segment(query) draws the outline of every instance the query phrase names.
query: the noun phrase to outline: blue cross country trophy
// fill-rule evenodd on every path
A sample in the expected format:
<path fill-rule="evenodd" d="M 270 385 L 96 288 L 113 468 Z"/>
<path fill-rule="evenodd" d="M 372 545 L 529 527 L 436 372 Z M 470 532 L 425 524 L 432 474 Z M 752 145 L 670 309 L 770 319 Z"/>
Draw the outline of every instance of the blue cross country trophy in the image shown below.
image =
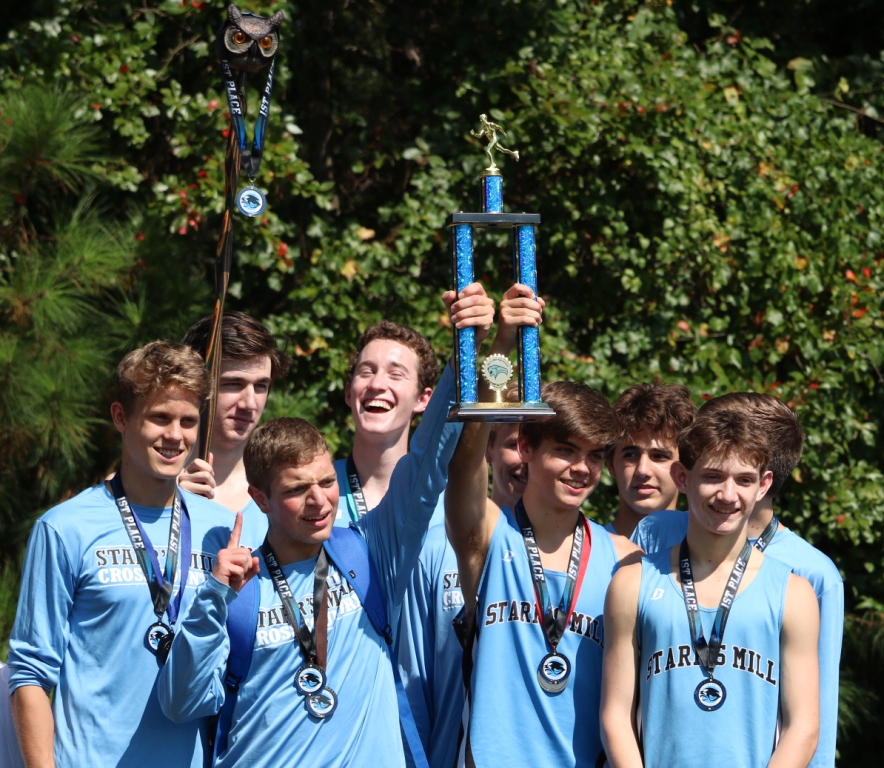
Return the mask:
<path fill-rule="evenodd" d="M 519 403 L 504 402 L 503 393 L 514 372 L 510 361 L 504 355 L 491 355 L 482 363 L 482 374 L 497 399 L 492 402 L 478 402 L 477 367 L 477 353 L 474 328 L 454 329 L 457 384 L 457 401 L 449 413 L 448 420 L 502 422 L 541 421 L 556 415 L 549 405 L 541 401 L 539 328 L 524 326 L 519 329 L 518 353 L 519 373 Z M 538 213 L 503 213 L 503 179 L 492 155 L 494 150 L 519 158 L 518 152 L 500 146 L 497 134 L 507 135 L 500 126 L 489 121 L 483 113 L 480 130 L 470 132 L 478 138 L 486 138 L 489 142 L 484 150 L 490 162 L 480 178 L 480 213 L 457 212 L 449 216 L 445 225 L 449 228 L 454 290 L 458 293 L 474 281 L 473 236 L 475 229 L 510 229 L 512 233 L 514 279 L 537 292 L 535 228 L 541 221 Z"/>

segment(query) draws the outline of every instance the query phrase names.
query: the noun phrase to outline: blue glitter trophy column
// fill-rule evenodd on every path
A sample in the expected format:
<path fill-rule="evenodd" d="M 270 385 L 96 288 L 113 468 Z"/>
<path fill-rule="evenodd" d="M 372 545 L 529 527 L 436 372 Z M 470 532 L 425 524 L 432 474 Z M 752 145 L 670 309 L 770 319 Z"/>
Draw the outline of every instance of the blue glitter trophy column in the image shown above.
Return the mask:
<path fill-rule="evenodd" d="M 502 394 L 513 373 L 511 362 L 503 355 L 490 355 L 482 364 L 482 374 L 497 398 L 495 402 L 478 402 L 477 371 L 477 356 L 474 329 L 454 330 L 455 339 L 457 379 L 457 402 L 449 412 L 449 420 L 479 420 L 493 422 L 512 422 L 545 420 L 555 415 L 550 406 L 540 401 L 540 374 L 539 329 L 532 327 L 520 327 L 518 353 L 519 367 L 519 403 L 504 402 Z M 480 180 L 480 213 L 453 213 L 446 223 L 451 232 L 450 243 L 454 289 L 459 292 L 473 281 L 473 228 L 512 229 L 514 279 L 537 292 L 535 226 L 541 222 L 539 214 L 508 214 L 503 212 L 503 179 L 491 153 L 496 150 L 520 159 L 518 152 L 500 147 L 497 134 L 507 135 L 500 126 L 488 121 L 483 113 L 480 130 L 471 133 L 478 138 L 486 138 L 489 142 L 485 150 L 490 162 Z"/>

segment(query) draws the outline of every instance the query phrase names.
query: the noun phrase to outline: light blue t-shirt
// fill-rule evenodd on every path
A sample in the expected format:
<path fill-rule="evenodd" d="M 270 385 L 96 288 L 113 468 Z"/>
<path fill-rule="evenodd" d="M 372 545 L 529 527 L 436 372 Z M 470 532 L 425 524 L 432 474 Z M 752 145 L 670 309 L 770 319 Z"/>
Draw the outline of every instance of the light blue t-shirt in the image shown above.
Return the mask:
<path fill-rule="evenodd" d="M 462 674 L 462 650 L 451 623 L 463 606 L 463 597 L 459 583 L 457 558 L 447 538 L 444 524 L 430 528 L 403 603 L 396 652 L 400 673 L 430 768 L 452 768 L 457 750 L 457 742 L 464 701 Z"/>
<path fill-rule="evenodd" d="M 55 723 L 55 754 L 57 766 L 77 768 L 85 763 L 104 766 L 154 766 L 159 756 L 171 766 L 203 766 L 203 743 L 197 723 L 174 725 L 162 714 L 154 689 L 159 665 L 156 657 L 145 645 L 146 631 L 156 620 L 149 591 L 111 492 L 102 483 L 49 510 L 36 522 L 29 539 L 22 576 L 17 615 L 10 642 L 10 690 L 32 685 L 55 691 L 52 706 Z M 229 510 L 200 496 L 181 491 L 191 520 L 192 553 L 188 581 L 181 605 L 182 618 L 199 586 L 211 571 L 218 551 L 227 545 L 234 516 Z M 133 506 L 163 566 L 167 544 L 172 510 Z M 244 545 L 257 546 L 260 542 L 243 538 Z"/>
<path fill-rule="evenodd" d="M 248 541 L 253 548 L 259 546 L 263 541 L 266 535 L 268 528 L 268 517 L 261 510 L 254 500 L 250 499 L 247 505 L 241 510 L 243 517 L 243 522 L 241 540 L 244 542 Z M 257 542 L 257 544 L 252 544 L 252 542 Z"/>
<path fill-rule="evenodd" d="M 334 525 L 347 528 L 352 522 L 358 521 L 359 517 L 350 487 L 347 472 L 347 458 L 334 460 L 334 468 L 337 476 L 340 494 Z M 430 524 L 431 528 L 444 523 L 444 492 L 438 500 Z M 387 492 L 395 491 L 391 485 Z"/>
<path fill-rule="evenodd" d="M 712 755 L 715 764 L 729 768 L 766 768 L 777 737 L 780 688 L 780 635 L 790 568 L 771 557 L 765 557 L 755 577 L 733 601 L 714 675 L 725 691 L 713 684 L 700 688 L 707 677 L 693 649 L 683 593 L 672 573 L 669 549 L 643 557 L 636 630 L 639 649 L 638 664 L 644 768 L 706 768 Z M 717 609 L 700 606 L 704 636 L 709 639 Z M 698 698 L 708 706 L 721 705 L 713 711 L 704 711 L 697 703 Z"/>
<path fill-rule="evenodd" d="M 809 768 L 833 768 L 835 761 L 839 689 L 839 671 L 844 621 L 844 594 L 842 577 L 831 559 L 790 530 L 780 525 L 764 554 L 789 566 L 795 574 L 801 576 L 810 582 L 817 596 L 820 612 L 819 662 L 820 668 L 820 735 L 816 752 Z M 632 540 L 649 554 L 669 549 L 682 541 L 687 533 L 688 512 L 664 511 L 646 516 L 635 530 Z"/>
<path fill-rule="evenodd" d="M 504 508 L 493 533 L 478 591 L 477 627 L 471 683 L 468 743 L 477 768 L 497 768 L 508 761 L 515 765 L 595 767 L 602 751 L 599 720 L 603 643 L 603 613 L 606 590 L 619 564 L 612 537 L 601 526 L 589 521 L 591 552 L 583 583 L 573 614 L 557 650 L 571 661 L 570 681 L 562 692 L 550 695 L 539 686 L 537 674 L 542 660 L 551 650 L 537 615 L 534 585 L 522 535 L 511 508 Z M 556 604 L 565 590 L 566 573 L 545 569 L 551 600 Z M 463 765 L 464 744 L 458 754 L 458 765 Z"/>
<path fill-rule="evenodd" d="M 215 763 L 221 767 L 241 763 L 256 767 L 313 763 L 328 768 L 339 766 L 404 766 L 404 759 L 390 649 L 374 629 L 356 594 L 331 564 L 329 578 L 328 684 L 338 695 L 338 708 L 322 722 L 310 716 L 293 684 L 295 672 L 304 662 L 302 651 L 284 617 L 272 583 L 262 562 L 259 578 L 259 620 L 250 670 L 238 693 L 226 752 Z M 412 438 L 411 451 L 398 462 L 391 479 L 391 492 L 355 525 L 365 538 L 380 583 L 394 635 L 400 606 L 438 498 L 446 485 L 447 467 L 459 437 L 461 426 L 444 421 L 455 397 L 453 387 L 443 389 L 440 385 Z M 159 680 L 159 694 L 163 709 L 172 720 L 206 720 L 220 710 L 226 696 L 223 680 L 230 645 L 226 633 L 227 605 L 236 597 L 232 589 L 211 578 L 200 591 L 185 619 Z M 314 558 L 283 567 L 304 621 L 311 625 Z"/>
<path fill-rule="evenodd" d="M 249 675 L 240 686 L 226 750 L 215 765 L 272 766 L 306 764 L 341 766 L 404 766 L 390 649 L 371 624 L 355 592 L 331 563 L 328 578 L 328 647 L 326 671 L 329 685 L 338 695 L 338 708 L 330 718 L 320 721 L 310 716 L 293 685 L 295 673 L 306 661 L 285 615 L 262 558 L 258 584 L 260 598 L 257 630 Z M 182 626 L 160 680 L 159 693 L 164 712 L 175 721 L 209 717 L 219 710 L 226 696 L 223 680 L 229 647 L 225 626 L 228 605 L 237 593 L 212 578 L 199 592 Z M 389 614 L 401 599 L 404 571 L 408 561 L 416 556 L 424 533 L 412 508 L 406 517 L 385 500 L 357 524 L 366 541 L 382 587 Z M 312 628 L 315 557 L 283 567 L 302 620 Z"/>

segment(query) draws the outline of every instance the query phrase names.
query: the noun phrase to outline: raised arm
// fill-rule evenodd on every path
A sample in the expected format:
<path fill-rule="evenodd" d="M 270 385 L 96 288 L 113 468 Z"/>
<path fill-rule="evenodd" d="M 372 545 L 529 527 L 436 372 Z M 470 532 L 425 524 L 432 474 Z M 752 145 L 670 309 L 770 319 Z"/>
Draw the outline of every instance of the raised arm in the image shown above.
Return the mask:
<path fill-rule="evenodd" d="M 451 365 L 446 365 L 439 383 L 411 439 L 409 452 L 398 461 L 391 478 L 388 491 L 381 502 L 361 520 L 371 555 L 385 588 L 389 614 L 393 619 L 398 615 L 399 605 L 420 552 L 420 547 L 447 480 L 448 465 L 461 430 L 461 424 L 446 421 L 448 413 L 455 400 L 455 381 Z M 459 328 L 475 327 L 477 342 L 486 337 L 493 322 L 494 303 L 479 283 L 472 283 L 456 297 L 453 291 L 446 292 L 442 297 L 453 325 Z"/>
<path fill-rule="evenodd" d="M 642 762 L 637 733 L 638 681 L 637 674 L 639 651 L 636 635 L 639 591 L 641 579 L 641 562 L 621 568 L 614 576 L 607 591 L 604 614 L 605 640 L 600 716 L 603 743 L 610 768 L 641 768 Z"/>
<path fill-rule="evenodd" d="M 485 422 L 468 422 L 464 427 L 448 469 L 449 479 L 445 494 L 445 510 L 447 535 L 457 557 L 460 583 L 464 599 L 464 605 L 468 608 L 474 604 L 492 535 L 500 514 L 500 508 L 488 498 L 488 473 L 485 453 L 491 425 Z"/>
<path fill-rule="evenodd" d="M 817 744 L 820 724 L 818 647 L 819 627 L 819 609 L 816 596 L 809 582 L 793 574 L 788 581 L 780 644 L 780 693 L 782 728 L 777 746 L 769 763 L 769 768 L 806 768 L 813 757 Z"/>
<path fill-rule="evenodd" d="M 449 479 L 446 491 L 446 523 L 449 539 L 458 559 L 459 576 L 466 606 L 471 606 L 475 600 L 492 534 L 500 514 L 500 508 L 487 498 L 488 480 L 485 452 L 490 432 L 490 423 L 470 423 L 465 426 L 449 467 Z M 504 295 L 500 305 L 498 328 L 490 352 L 507 355 L 515 348 L 519 326 L 538 326 L 542 320 L 542 312 L 545 302 L 527 286 L 515 283 Z M 479 388 L 483 399 L 490 398 L 491 391 L 485 386 Z"/>
<path fill-rule="evenodd" d="M 177 631 L 169 656 L 159 675 L 157 689 L 158 697 L 164 714 L 175 722 L 183 722 L 216 714 L 224 703 L 226 693 L 223 681 L 229 650 L 229 641 L 226 630 L 228 606 L 248 581 L 259 572 L 259 561 L 248 548 L 240 546 L 243 513 L 237 513 L 235 525 L 231 532 L 227 547 L 219 551 L 211 576 L 198 590 L 184 620 Z"/>
<path fill-rule="evenodd" d="M 533 292 L 528 286 L 517 283 L 510 287 L 504 294 L 501 301 L 497 329 L 489 351 L 490 354 L 498 354 L 509 355 L 516 347 L 519 326 L 526 326 L 537 327 L 542 320 L 542 311 L 546 303 L 540 296 L 535 296 Z"/>

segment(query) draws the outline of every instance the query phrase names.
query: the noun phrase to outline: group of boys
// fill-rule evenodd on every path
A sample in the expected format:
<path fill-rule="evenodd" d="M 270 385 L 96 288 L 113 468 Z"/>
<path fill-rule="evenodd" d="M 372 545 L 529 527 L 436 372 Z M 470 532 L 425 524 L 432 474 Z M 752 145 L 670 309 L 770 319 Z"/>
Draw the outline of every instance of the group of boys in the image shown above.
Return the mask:
<path fill-rule="evenodd" d="M 710 746 L 723 766 L 833 766 L 844 588 L 832 562 L 777 521 L 771 502 L 800 459 L 803 434 L 791 410 L 770 395 L 739 394 L 710 400 L 697 412 L 685 387 L 644 384 L 631 387 L 612 405 L 598 391 L 577 382 L 546 383 L 541 394 L 557 415 L 547 421 L 520 425 L 446 422 L 456 391 L 450 364 L 433 390 L 438 370 L 429 342 L 409 328 L 384 321 L 364 332 L 352 359 L 344 396 L 356 426 L 352 454 L 334 463 L 322 434 L 301 418 L 279 418 L 259 425 L 272 382 L 284 376 L 290 363 L 263 325 L 244 314 L 227 313 L 222 330 L 222 367 L 209 463 L 191 458 L 209 382 L 202 359 L 211 331 L 210 317 L 193 326 L 183 345 L 155 342 L 126 356 L 119 366 L 112 420 L 122 436 L 122 461 L 113 477 L 48 511 L 36 524 L 28 546 L 10 652 L 12 709 L 25 766 L 139 765 L 163 759 L 173 765 L 337 765 L 496 766 L 505 760 L 516 765 L 691 765 L 705 762 Z M 523 286 L 514 286 L 502 299 L 492 352 L 510 354 L 520 325 L 539 325 L 544 302 Z M 491 328 L 495 306 L 479 284 L 442 296 L 454 326 L 475 328 L 480 342 Z M 586 519 L 580 508 L 597 486 L 606 463 L 619 488 L 620 508 L 606 529 Z M 674 512 L 680 492 L 687 498 L 688 512 Z M 411 421 L 423 415 L 408 444 Z"/>

